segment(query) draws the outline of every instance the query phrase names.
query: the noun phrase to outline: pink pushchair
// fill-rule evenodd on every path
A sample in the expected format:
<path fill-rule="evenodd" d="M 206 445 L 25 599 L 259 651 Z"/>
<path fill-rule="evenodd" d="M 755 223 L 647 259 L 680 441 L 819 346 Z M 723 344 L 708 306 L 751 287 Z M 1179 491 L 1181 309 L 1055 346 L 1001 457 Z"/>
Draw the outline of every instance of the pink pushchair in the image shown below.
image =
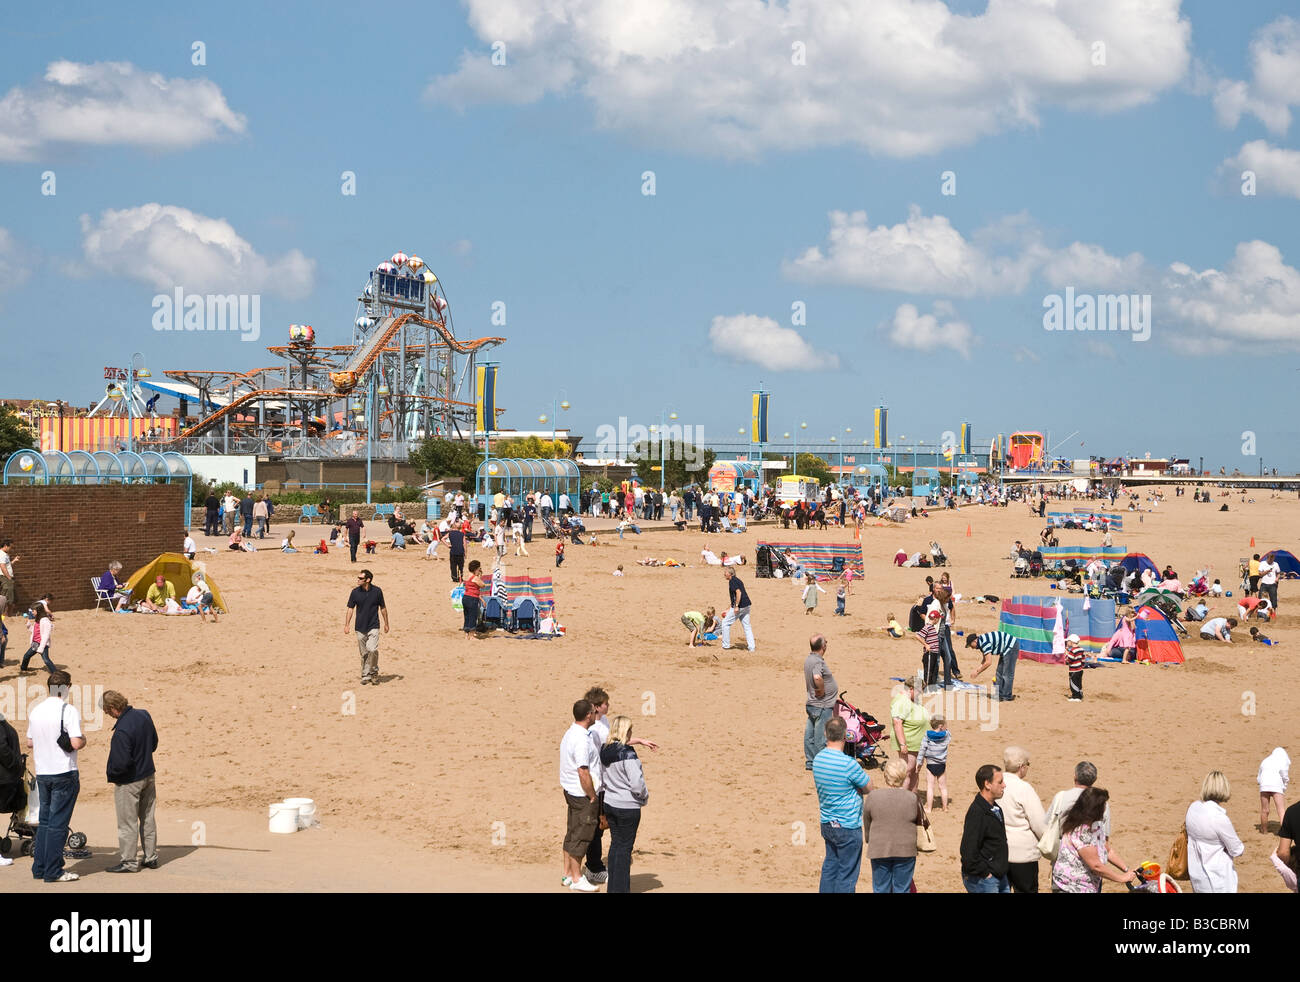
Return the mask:
<path fill-rule="evenodd" d="M 835 714 L 844 719 L 847 728 L 845 752 L 851 756 L 864 762 L 868 767 L 882 765 L 887 756 L 881 744 L 885 729 L 873 716 L 855 707 L 844 699 L 846 693 L 842 690 L 835 704 Z"/>

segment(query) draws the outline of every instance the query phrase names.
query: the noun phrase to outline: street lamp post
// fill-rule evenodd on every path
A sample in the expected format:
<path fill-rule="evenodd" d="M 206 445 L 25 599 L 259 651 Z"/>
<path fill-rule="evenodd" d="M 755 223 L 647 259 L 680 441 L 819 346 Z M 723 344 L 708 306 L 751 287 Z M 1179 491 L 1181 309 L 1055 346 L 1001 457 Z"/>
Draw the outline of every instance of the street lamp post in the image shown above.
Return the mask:
<path fill-rule="evenodd" d="M 128 414 L 127 452 L 133 451 L 134 410 L 133 405 L 133 383 L 135 375 L 135 360 L 138 356 L 143 363 L 144 355 L 138 351 L 132 353 L 128 361 L 126 372 L 126 397 Z"/>
<path fill-rule="evenodd" d="M 797 453 L 797 445 L 798 433 L 797 429 L 794 433 L 794 450 L 792 460 L 792 474 L 798 474 Z M 807 423 L 802 421 L 799 425 L 799 429 L 807 429 Z"/>
<path fill-rule="evenodd" d="M 557 410 L 563 410 L 567 411 L 571 405 L 564 397 L 564 389 L 553 398 L 553 410 L 550 418 L 553 428 L 552 438 L 553 450 L 554 453 L 554 446 L 558 441 L 558 415 Z M 544 425 L 548 420 L 545 414 L 538 417 L 540 423 Z"/>

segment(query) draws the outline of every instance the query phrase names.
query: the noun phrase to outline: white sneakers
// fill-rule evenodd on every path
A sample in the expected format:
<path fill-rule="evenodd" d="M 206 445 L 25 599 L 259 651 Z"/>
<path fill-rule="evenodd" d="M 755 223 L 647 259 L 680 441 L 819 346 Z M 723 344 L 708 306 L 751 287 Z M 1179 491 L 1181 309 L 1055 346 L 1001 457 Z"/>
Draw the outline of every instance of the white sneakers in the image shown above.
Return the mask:
<path fill-rule="evenodd" d="M 567 876 L 563 877 L 561 882 L 562 886 L 566 886 L 573 891 L 584 892 L 596 892 L 598 887 L 589 882 L 585 875 L 574 881 L 571 877 Z"/>

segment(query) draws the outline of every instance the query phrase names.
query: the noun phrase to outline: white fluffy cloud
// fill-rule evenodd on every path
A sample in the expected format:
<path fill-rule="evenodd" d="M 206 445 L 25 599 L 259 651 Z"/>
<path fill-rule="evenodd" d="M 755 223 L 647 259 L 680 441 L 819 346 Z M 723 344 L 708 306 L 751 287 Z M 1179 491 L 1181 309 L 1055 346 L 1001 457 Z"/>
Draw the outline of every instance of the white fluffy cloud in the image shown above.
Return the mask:
<path fill-rule="evenodd" d="M 938 353 L 946 349 L 954 349 L 965 358 L 969 358 L 975 335 L 969 324 L 955 318 L 955 312 L 950 304 L 940 301 L 934 304 L 934 313 L 920 314 L 916 306 L 909 303 L 902 304 L 896 310 L 890 323 L 882 326 L 891 342 L 898 347 Z"/>
<path fill-rule="evenodd" d="M 15 239 L 5 228 L 0 227 L 0 292 L 16 288 L 27 279 L 32 263 L 24 257 Z"/>
<path fill-rule="evenodd" d="M 926 216 L 913 205 L 906 221 L 893 226 L 871 225 L 865 212 L 831 212 L 827 245 L 809 247 L 799 258 L 785 264 L 785 273 L 795 279 L 919 293 L 937 293 L 955 296 L 989 295 L 1020 292 L 1027 284 L 1038 259 L 1037 250 L 1022 248 L 1010 255 L 996 255 L 961 235 L 943 215 Z"/>
<path fill-rule="evenodd" d="M 1257 193 L 1300 198 L 1300 152 L 1272 146 L 1266 140 L 1255 140 L 1243 145 L 1237 155 L 1224 160 L 1223 169 L 1226 175 L 1234 184 L 1240 182 L 1242 171 L 1249 170 L 1255 172 Z"/>
<path fill-rule="evenodd" d="M 1077 289 L 1116 289 L 1130 292 L 1140 287 L 1150 275 L 1144 256 L 1136 252 L 1124 257 L 1113 256 L 1097 245 L 1076 242 L 1063 249 L 1045 253 L 1042 274 L 1047 283 L 1056 287 L 1073 286 Z"/>
<path fill-rule="evenodd" d="M 715 353 L 739 362 L 750 363 L 769 371 L 811 371 L 836 370 L 841 366 L 838 355 L 819 351 L 810 344 L 795 329 L 782 326 L 770 317 L 743 314 L 714 317 L 708 334 Z"/>
<path fill-rule="evenodd" d="M 1227 350 L 1234 342 L 1249 341 L 1263 342 L 1262 353 L 1281 345 L 1292 350 L 1300 348 L 1300 271 L 1284 263 L 1281 251 L 1271 243 L 1255 240 L 1238 244 L 1232 257 L 1223 270 L 1209 269 L 1198 271 L 1183 263 L 1172 264 L 1162 283 L 1162 293 L 1153 300 L 1153 334 L 1161 331 L 1162 313 L 1167 311 L 1173 320 L 1171 342 L 1193 353 L 1211 353 Z"/>
<path fill-rule="evenodd" d="M 168 150 L 182 149 L 246 130 L 244 117 L 230 109 L 219 87 L 208 79 L 166 78 L 124 62 L 80 63 L 58 60 L 49 64 L 42 82 L 32 86 L 11 88 L 0 101 L 0 161 L 27 161 L 48 152 L 50 147 L 65 144 L 109 145 L 120 144 Z"/>
<path fill-rule="evenodd" d="M 464 53 L 456 72 L 433 79 L 425 96 L 458 107 L 484 102 L 529 103 L 551 94 L 580 94 L 590 102 L 600 126 L 627 131 L 651 143 L 724 156 L 751 156 L 770 149 L 804 149 L 820 145 L 856 145 L 884 155 L 904 157 L 962 145 L 1013 127 L 1037 125 L 1040 111 L 1052 107 L 1109 113 L 1147 102 L 1183 78 L 1189 64 L 1190 23 L 1180 15 L 1180 0 L 991 0 L 979 15 L 954 14 L 942 0 L 791 0 L 786 4 L 703 0 L 466 0 L 471 27 L 482 43 L 480 51 Z"/>
<path fill-rule="evenodd" d="M 179 286 L 190 292 L 272 293 L 294 300 L 307 296 L 314 284 L 315 263 L 295 248 L 279 257 L 262 257 L 223 219 L 210 218 L 180 207 L 150 203 L 135 208 L 103 211 L 97 220 L 81 215 L 82 247 L 89 264 L 113 274 L 146 282 L 163 291 Z"/>
<path fill-rule="evenodd" d="M 1146 262 L 1139 253 L 1117 258 L 1095 244 L 1075 242 L 1059 250 L 1044 245 L 1038 230 L 1025 215 L 1013 216 L 978 230 L 968 239 L 943 215 L 926 216 L 914 205 L 904 223 L 871 226 L 865 212 L 832 212 L 826 245 L 810 247 L 796 259 L 783 265 L 785 274 L 793 279 L 911 293 L 966 297 L 1019 294 L 1038 276 L 1054 286 L 1073 285 L 1077 288 L 1135 289 L 1146 274 Z"/>
<path fill-rule="evenodd" d="M 1254 115 L 1273 133 L 1284 134 L 1291 124 L 1291 106 L 1300 105 L 1300 22 L 1288 17 L 1280 17 L 1261 29 L 1252 40 L 1250 47 L 1251 81 L 1220 80 L 1215 88 L 1213 102 L 1219 120 L 1224 126 L 1235 127 L 1244 114 Z"/>

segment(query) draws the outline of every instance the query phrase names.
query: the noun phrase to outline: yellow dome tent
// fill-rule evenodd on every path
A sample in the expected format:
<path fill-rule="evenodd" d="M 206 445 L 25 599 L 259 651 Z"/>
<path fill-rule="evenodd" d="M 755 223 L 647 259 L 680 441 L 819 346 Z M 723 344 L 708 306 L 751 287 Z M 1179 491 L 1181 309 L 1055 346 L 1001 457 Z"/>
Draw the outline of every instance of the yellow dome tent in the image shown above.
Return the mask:
<path fill-rule="evenodd" d="M 177 601 L 182 601 L 192 586 L 195 572 L 200 570 L 200 565 L 189 560 L 179 553 L 164 553 L 131 575 L 126 584 L 130 592 L 131 603 L 144 600 L 156 577 L 160 575 L 175 588 Z M 216 582 L 203 570 L 208 590 L 212 593 L 215 606 L 223 612 L 229 611 Z"/>

